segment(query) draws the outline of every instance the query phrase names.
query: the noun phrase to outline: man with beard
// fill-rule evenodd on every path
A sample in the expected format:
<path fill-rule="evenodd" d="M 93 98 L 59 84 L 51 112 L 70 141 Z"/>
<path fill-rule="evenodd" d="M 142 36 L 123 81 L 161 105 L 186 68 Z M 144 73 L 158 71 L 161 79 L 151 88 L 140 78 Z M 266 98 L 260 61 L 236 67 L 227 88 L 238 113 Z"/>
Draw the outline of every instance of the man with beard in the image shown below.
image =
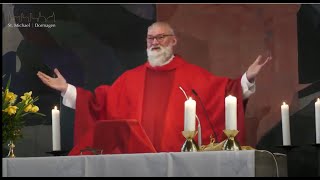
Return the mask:
<path fill-rule="evenodd" d="M 92 146 L 93 130 L 97 120 L 135 119 L 141 127 L 142 131 L 138 133 L 145 133 L 155 149 L 139 149 L 131 142 L 132 136 L 139 136 L 136 134 L 123 131 L 116 131 L 106 128 L 105 132 L 112 132 L 106 137 L 97 137 L 100 138 L 108 138 L 105 143 L 115 143 L 112 141 L 127 141 L 110 147 L 111 149 L 104 149 L 104 153 L 115 153 L 146 152 L 150 151 L 163 152 L 170 152 L 181 151 L 181 147 L 185 139 L 180 132 L 184 130 L 184 103 L 187 99 L 181 89 L 185 91 L 188 96 L 193 96 L 198 105 L 196 111 L 201 122 L 202 130 L 202 140 L 204 145 L 210 143 L 210 135 L 217 133 L 215 138 L 217 142 L 223 140 L 224 136 L 223 131 L 225 128 L 225 97 L 230 94 L 237 97 L 237 129 L 240 131 L 237 137 L 240 144 L 245 144 L 244 113 L 243 100 L 248 98 L 255 90 L 254 80 L 261 69 L 271 58 L 270 56 L 263 61 L 262 56 L 258 56 L 257 58 L 242 77 L 234 80 L 224 77 L 218 77 L 211 74 L 207 71 L 195 65 L 188 63 L 181 57 L 173 53 L 173 47 L 178 43 L 173 30 L 168 23 L 161 22 L 157 22 L 148 27 L 147 40 L 147 49 L 148 61 L 144 64 L 133 69 L 127 71 L 120 76 L 111 86 L 103 85 L 96 88 L 94 94 L 79 87 L 75 87 L 67 82 L 56 68 L 54 71 L 58 78 L 53 78 L 41 72 L 37 74 L 43 83 L 54 89 L 61 91 L 63 98 L 63 104 L 76 110 L 75 119 L 74 147 L 69 155 L 77 155 L 81 149 L 87 146 Z M 199 99 L 194 96 L 192 91 L 196 91 L 197 94 L 201 99 L 205 109 L 201 108 Z M 128 150 L 128 144 L 132 145 L 131 150 Z M 134 131 L 134 129 L 129 129 L 125 131 Z M 126 150 L 122 149 L 126 146 Z"/>

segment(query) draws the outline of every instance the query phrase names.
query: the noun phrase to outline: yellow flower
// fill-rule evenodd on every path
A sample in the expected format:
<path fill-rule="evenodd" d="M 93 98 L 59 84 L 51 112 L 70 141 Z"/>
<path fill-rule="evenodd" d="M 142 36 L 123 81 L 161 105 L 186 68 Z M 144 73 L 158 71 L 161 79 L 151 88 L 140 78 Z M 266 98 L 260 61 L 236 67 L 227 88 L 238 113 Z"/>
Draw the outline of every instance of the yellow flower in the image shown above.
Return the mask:
<path fill-rule="evenodd" d="M 15 141 L 21 138 L 22 138 L 23 134 L 19 131 L 24 127 L 24 119 L 25 115 L 31 114 L 33 113 L 37 115 L 44 116 L 46 116 L 44 114 L 37 112 L 39 111 L 39 107 L 34 105 L 34 103 L 38 101 L 38 97 L 33 98 L 32 95 L 32 91 L 26 92 L 25 92 L 23 96 L 18 96 L 12 92 L 9 91 L 10 84 L 11 80 L 11 76 L 10 76 L 7 83 L 6 88 L 2 88 L 2 101 L 3 99 L 2 108 L 2 144 L 4 145 L 6 142 L 11 141 Z M 21 97 L 21 101 L 19 103 L 17 97 Z"/>
<path fill-rule="evenodd" d="M 39 107 L 35 105 L 31 108 L 31 112 L 35 113 L 39 111 Z"/>
<path fill-rule="evenodd" d="M 17 95 L 15 94 L 13 94 L 12 98 L 10 100 L 10 104 L 14 104 L 17 98 Z"/>
<path fill-rule="evenodd" d="M 16 110 L 19 108 L 16 106 L 9 106 L 3 111 L 6 112 L 10 115 L 12 115 L 16 113 Z"/>
<path fill-rule="evenodd" d="M 16 101 L 17 95 L 13 93 L 8 90 L 6 90 L 6 94 L 5 99 L 6 102 L 10 102 L 10 104 L 12 104 Z"/>
<path fill-rule="evenodd" d="M 32 105 L 30 104 L 26 106 L 24 110 L 25 112 L 29 112 L 32 108 Z"/>
<path fill-rule="evenodd" d="M 24 93 L 24 96 L 21 96 L 21 99 L 26 101 L 26 100 L 30 99 L 31 95 L 32 95 L 32 91 L 31 91 L 27 93 Z"/>

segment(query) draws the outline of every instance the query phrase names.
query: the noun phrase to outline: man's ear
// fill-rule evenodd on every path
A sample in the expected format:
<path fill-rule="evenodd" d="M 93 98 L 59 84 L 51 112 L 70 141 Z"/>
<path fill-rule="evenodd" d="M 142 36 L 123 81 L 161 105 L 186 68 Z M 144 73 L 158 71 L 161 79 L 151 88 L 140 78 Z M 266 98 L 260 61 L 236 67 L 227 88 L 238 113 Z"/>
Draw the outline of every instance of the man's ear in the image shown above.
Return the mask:
<path fill-rule="evenodd" d="M 173 46 L 175 46 L 176 45 L 178 40 L 177 39 L 174 35 L 173 42 Z"/>

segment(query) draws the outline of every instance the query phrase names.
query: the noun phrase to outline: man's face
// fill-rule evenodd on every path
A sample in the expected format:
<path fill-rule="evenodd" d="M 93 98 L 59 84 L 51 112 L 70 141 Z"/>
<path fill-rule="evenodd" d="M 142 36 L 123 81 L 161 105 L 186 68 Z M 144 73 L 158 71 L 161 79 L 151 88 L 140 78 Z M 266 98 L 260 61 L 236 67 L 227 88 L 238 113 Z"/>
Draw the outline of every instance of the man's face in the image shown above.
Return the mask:
<path fill-rule="evenodd" d="M 165 27 L 161 26 L 153 26 L 148 30 L 147 39 L 147 48 L 153 50 L 160 50 L 157 47 L 161 46 L 166 47 L 174 43 L 175 39 L 175 37 L 170 31 L 170 30 Z"/>
<path fill-rule="evenodd" d="M 149 28 L 147 36 L 147 49 L 148 59 L 151 65 L 154 66 L 160 66 L 166 63 L 170 58 L 173 54 L 173 47 L 176 43 L 176 39 L 174 35 L 169 31 L 171 30 L 167 28 L 162 26 L 154 26 L 150 28 Z"/>

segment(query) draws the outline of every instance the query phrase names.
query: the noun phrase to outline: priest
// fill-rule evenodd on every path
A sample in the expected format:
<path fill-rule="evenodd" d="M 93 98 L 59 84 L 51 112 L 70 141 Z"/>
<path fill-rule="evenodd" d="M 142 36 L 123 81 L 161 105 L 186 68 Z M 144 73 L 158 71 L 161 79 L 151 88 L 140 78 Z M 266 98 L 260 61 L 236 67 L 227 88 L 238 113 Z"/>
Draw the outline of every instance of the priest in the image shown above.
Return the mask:
<path fill-rule="evenodd" d="M 245 144 L 244 107 L 244 101 L 255 92 L 255 78 L 265 64 L 269 61 L 272 57 L 263 58 L 260 54 L 242 76 L 236 79 L 216 76 L 204 69 L 188 62 L 182 57 L 173 52 L 173 48 L 177 43 L 177 39 L 171 26 L 164 22 L 155 22 L 148 28 L 146 40 L 148 57 L 146 63 L 123 73 L 112 85 L 102 85 L 96 88 L 93 93 L 80 87 L 76 87 L 68 83 L 58 70 L 53 69 L 57 77 L 53 78 L 41 72 L 36 73 L 42 82 L 48 86 L 61 92 L 65 106 L 75 109 L 74 142 L 74 147 L 69 155 L 79 155 L 81 149 L 92 145 L 94 138 L 102 138 L 107 143 L 116 144 L 111 141 L 125 141 L 131 134 L 137 137 L 146 138 L 147 145 L 151 143 L 153 147 L 148 145 L 135 147 L 134 143 L 128 150 L 128 144 L 132 143 L 127 139 L 127 143 L 118 143 L 115 149 L 113 145 L 104 153 L 143 152 L 174 152 L 181 151 L 181 147 L 185 140 L 181 133 L 184 129 L 184 104 L 187 95 L 197 101 L 196 113 L 201 123 L 202 131 L 202 144 L 208 144 L 212 135 L 217 143 L 225 138 L 223 132 L 225 125 L 225 96 L 232 95 L 237 97 L 237 128 L 239 132 L 237 139 L 241 144 Z M 94 137 L 96 126 L 99 121 L 112 121 L 123 119 L 132 119 L 137 121 L 136 128 L 130 128 L 125 131 L 115 131 L 106 127 L 105 131 L 108 137 Z M 128 131 L 138 131 L 133 134 Z M 122 150 L 126 147 L 127 151 Z"/>

